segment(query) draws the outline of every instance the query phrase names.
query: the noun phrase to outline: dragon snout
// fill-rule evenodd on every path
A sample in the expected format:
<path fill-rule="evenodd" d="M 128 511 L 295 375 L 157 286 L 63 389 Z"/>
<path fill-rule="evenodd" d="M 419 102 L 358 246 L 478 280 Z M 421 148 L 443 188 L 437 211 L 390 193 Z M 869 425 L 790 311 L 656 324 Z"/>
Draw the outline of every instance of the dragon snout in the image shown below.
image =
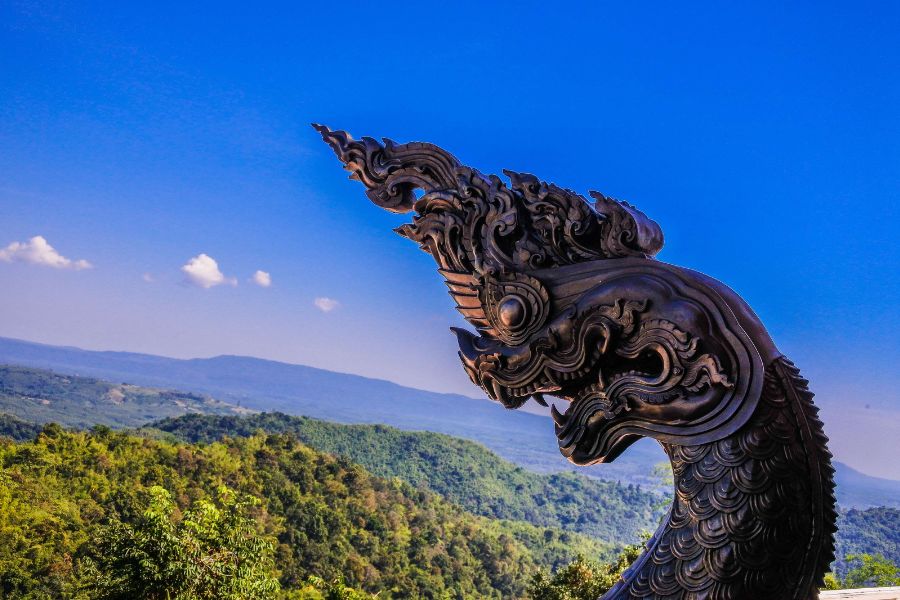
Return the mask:
<path fill-rule="evenodd" d="M 495 348 L 484 347 L 483 338 L 475 335 L 464 329 L 454 327 L 450 329 L 457 337 L 459 348 L 458 353 L 464 368 L 472 382 L 482 388 L 489 397 L 506 405 L 508 401 L 508 396 L 499 384 L 489 373 L 499 360 L 499 356 Z"/>
<path fill-rule="evenodd" d="M 458 328 L 450 328 L 457 337 L 459 348 L 459 356 L 466 372 L 473 383 L 481 388 L 491 399 L 501 402 L 506 408 L 517 408 L 524 404 L 530 396 L 535 395 L 535 386 L 511 374 L 522 363 L 522 357 L 529 354 L 528 348 L 510 348 L 494 338 L 478 336 L 464 329 Z M 516 380 L 521 382 L 513 384 Z"/>

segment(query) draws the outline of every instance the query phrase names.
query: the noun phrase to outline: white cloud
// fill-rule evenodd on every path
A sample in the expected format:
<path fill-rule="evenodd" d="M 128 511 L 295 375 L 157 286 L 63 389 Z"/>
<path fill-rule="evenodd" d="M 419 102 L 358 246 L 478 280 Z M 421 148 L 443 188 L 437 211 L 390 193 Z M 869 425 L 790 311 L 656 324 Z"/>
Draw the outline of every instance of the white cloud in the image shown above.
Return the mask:
<path fill-rule="evenodd" d="M 314 301 L 314 305 L 320 310 L 325 313 L 330 312 L 337 308 L 339 305 L 339 301 L 326 297 L 317 297 Z"/>
<path fill-rule="evenodd" d="M 272 282 L 270 273 L 261 270 L 257 270 L 251 278 L 251 281 L 260 287 L 267 288 L 271 286 Z"/>
<path fill-rule="evenodd" d="M 205 289 L 224 284 L 228 284 L 233 286 L 237 286 L 237 279 L 226 277 L 220 270 L 216 260 L 204 253 L 202 253 L 197 256 L 190 259 L 181 269 L 185 274 L 189 282 Z"/>
<path fill-rule="evenodd" d="M 143 273 L 142 277 L 143 281 L 144 281 L 148 283 L 152 283 L 156 281 L 155 277 L 152 274 L 148 273 Z"/>
<path fill-rule="evenodd" d="M 92 268 L 93 265 L 84 259 L 72 260 L 61 255 L 51 246 L 43 236 L 38 235 L 31 238 L 26 242 L 13 242 L 0 251 L 0 260 L 7 262 L 21 262 L 61 269 L 81 270 Z"/>

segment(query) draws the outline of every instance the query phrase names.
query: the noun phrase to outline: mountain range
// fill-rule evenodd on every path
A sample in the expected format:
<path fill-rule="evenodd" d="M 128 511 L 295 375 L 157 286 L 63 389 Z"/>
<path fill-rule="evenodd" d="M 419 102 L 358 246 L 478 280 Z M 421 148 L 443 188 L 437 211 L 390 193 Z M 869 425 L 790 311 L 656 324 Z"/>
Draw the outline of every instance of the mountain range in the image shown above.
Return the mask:
<path fill-rule="evenodd" d="M 0 364 L 17 365 L 50 370 L 60 374 L 99 378 L 123 384 L 175 389 L 183 393 L 211 396 L 194 402 L 207 402 L 211 410 L 177 409 L 183 412 L 279 411 L 294 415 L 302 415 L 344 423 L 381 423 L 407 430 L 426 430 L 478 441 L 502 457 L 532 471 L 548 473 L 575 469 L 558 453 L 552 422 L 546 417 L 521 411 L 510 411 L 486 400 L 414 389 L 385 381 L 309 367 L 240 356 L 223 356 L 199 359 L 179 359 L 125 352 L 90 351 L 72 347 L 53 346 L 0 337 Z M 589 476 L 653 487 L 660 484 L 653 467 L 666 457 L 652 440 L 641 440 L 611 464 L 576 469 Z M 900 482 L 868 476 L 837 461 L 838 502 L 844 507 L 900 506 Z M 155 418 L 178 415 L 171 412 L 158 414 Z"/>

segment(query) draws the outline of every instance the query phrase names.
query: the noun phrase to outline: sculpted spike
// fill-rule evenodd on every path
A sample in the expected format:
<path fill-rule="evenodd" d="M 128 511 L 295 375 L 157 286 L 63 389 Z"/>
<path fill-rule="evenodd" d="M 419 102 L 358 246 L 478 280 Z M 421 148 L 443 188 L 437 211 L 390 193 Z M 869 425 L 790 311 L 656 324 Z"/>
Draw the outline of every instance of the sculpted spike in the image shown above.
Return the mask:
<path fill-rule="evenodd" d="M 593 206 L 583 196 L 527 174 L 504 170 L 511 184 L 463 165 L 450 154 L 432 144 L 356 141 L 344 132 L 315 126 L 374 203 L 394 212 L 414 212 L 413 220 L 397 230 L 433 256 L 457 307 L 478 333 L 454 328 L 465 373 L 491 398 L 511 409 L 550 393 L 569 404 L 564 413 L 550 405 L 561 453 L 577 465 L 610 462 L 641 436 L 657 439 L 672 461 L 676 494 L 668 517 L 648 543 L 648 549 L 604 598 L 608 600 L 647 598 L 750 600 L 806 600 L 814 598 L 832 559 L 836 515 L 831 455 L 809 391 L 799 372 L 777 349 L 755 314 L 730 288 L 702 274 L 653 260 L 664 242 L 660 227 L 632 205 L 592 191 Z"/>
<path fill-rule="evenodd" d="M 404 213 L 412 210 L 416 199 L 413 192 L 417 189 L 439 189 L 452 186 L 454 175 L 459 163 L 453 156 L 439 148 L 430 144 L 415 143 L 398 145 L 386 139 L 384 146 L 368 136 L 357 141 L 344 131 L 333 131 L 324 125 L 312 124 L 351 174 L 351 178 L 360 181 L 367 189 L 367 195 L 375 204 L 393 212 Z"/>
<path fill-rule="evenodd" d="M 624 201 L 619 201 L 604 195 L 596 191 L 590 191 L 590 195 L 595 201 L 594 206 L 598 213 L 604 215 L 604 236 L 609 246 L 616 247 L 617 254 L 626 255 L 630 253 L 642 254 L 646 256 L 653 256 L 661 250 L 663 245 L 663 234 L 658 224 L 648 218 L 640 210 Z"/>

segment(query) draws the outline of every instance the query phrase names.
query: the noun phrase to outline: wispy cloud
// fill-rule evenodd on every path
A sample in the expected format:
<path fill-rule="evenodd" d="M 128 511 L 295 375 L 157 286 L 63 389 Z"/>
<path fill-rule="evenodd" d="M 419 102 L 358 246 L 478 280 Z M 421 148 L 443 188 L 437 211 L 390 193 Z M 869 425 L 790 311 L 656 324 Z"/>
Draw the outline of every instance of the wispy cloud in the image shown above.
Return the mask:
<path fill-rule="evenodd" d="M 143 281 L 144 281 L 148 283 L 154 283 L 156 280 L 154 276 L 150 273 L 149 273 L 144 272 L 142 276 Z"/>
<path fill-rule="evenodd" d="M 251 278 L 252 282 L 261 287 L 266 288 L 270 287 L 272 285 L 272 281 L 270 273 L 262 270 L 257 270 Z"/>
<path fill-rule="evenodd" d="M 202 253 L 197 256 L 190 259 L 185 265 L 181 267 L 182 272 L 186 275 L 188 282 L 200 287 L 207 289 L 220 285 L 227 284 L 235 286 L 238 284 L 236 278 L 230 277 L 226 277 L 219 268 L 217 261 L 205 253 Z"/>
<path fill-rule="evenodd" d="M 314 301 L 314 305 L 320 310 L 326 313 L 330 312 L 336 309 L 340 304 L 337 300 L 326 297 L 317 297 Z"/>
<path fill-rule="evenodd" d="M 0 251 L 0 260 L 7 262 L 20 262 L 60 269 L 80 270 L 92 268 L 93 265 L 84 259 L 72 260 L 61 255 L 56 249 L 51 246 L 43 236 L 38 235 L 31 238 L 26 242 L 13 242 Z"/>

